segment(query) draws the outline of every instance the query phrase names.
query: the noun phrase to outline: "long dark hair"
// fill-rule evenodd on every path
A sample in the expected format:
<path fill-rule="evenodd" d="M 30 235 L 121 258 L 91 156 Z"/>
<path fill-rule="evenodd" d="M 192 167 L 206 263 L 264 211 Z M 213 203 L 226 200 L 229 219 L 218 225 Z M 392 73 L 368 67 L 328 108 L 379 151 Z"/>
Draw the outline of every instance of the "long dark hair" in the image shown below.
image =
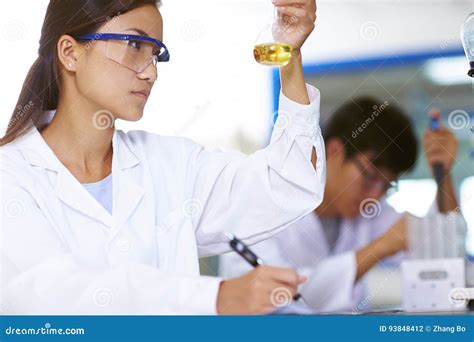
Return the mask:
<path fill-rule="evenodd" d="M 57 109 L 59 95 L 59 74 L 57 48 L 57 43 L 60 37 L 65 34 L 73 36 L 90 33 L 95 33 L 103 25 L 117 15 L 125 13 L 141 6 L 151 4 L 159 6 L 161 1 L 153 0 L 122 0 L 118 1 L 112 0 L 51 0 L 48 6 L 42 29 L 38 57 L 30 69 L 25 80 L 14 111 L 5 134 L 0 140 L 0 146 L 7 144 L 26 132 L 40 121 L 43 112 Z"/>

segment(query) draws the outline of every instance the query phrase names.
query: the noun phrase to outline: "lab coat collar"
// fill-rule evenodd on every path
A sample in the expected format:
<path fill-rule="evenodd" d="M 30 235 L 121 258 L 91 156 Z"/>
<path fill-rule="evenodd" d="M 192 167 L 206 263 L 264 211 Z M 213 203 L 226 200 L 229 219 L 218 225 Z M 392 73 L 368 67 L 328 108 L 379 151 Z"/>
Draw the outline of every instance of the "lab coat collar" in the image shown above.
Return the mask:
<path fill-rule="evenodd" d="M 113 239 L 119 232 L 140 203 L 145 193 L 144 188 L 136 182 L 137 177 L 133 172 L 135 167 L 141 162 L 135 153 L 132 144 L 128 135 L 121 131 L 115 131 L 113 141 L 114 153 L 112 167 L 113 193 L 113 207 L 114 227 L 110 238 Z"/>
<path fill-rule="evenodd" d="M 127 220 L 136 208 L 144 195 L 144 190 L 142 186 L 136 183 L 130 172 L 140 161 L 133 149 L 131 142 L 126 134 L 116 130 L 113 136 L 112 146 L 114 151 L 112 165 L 113 193 L 113 216 L 85 190 L 80 183 L 59 160 L 44 140 L 37 128 L 33 127 L 23 137 L 16 139 L 14 143 L 27 163 L 58 173 L 55 191 L 60 200 L 69 206 L 98 221 L 109 227 L 114 227 L 112 234 L 115 235 Z"/>
<path fill-rule="evenodd" d="M 60 172 L 62 164 L 51 149 L 47 144 L 36 127 L 34 125 L 26 134 L 14 141 L 15 146 L 19 149 L 23 157 L 29 165 L 38 166 L 53 171 Z M 140 161 L 136 154 L 134 152 L 127 136 L 122 132 L 117 130 L 114 132 L 112 145 L 114 150 L 113 162 L 117 164 L 118 168 L 122 170 L 136 166 Z"/>
<path fill-rule="evenodd" d="M 27 163 L 33 166 L 37 166 L 52 171 L 58 172 L 60 168 L 60 162 L 54 153 L 43 139 L 37 128 L 34 125 L 29 131 L 19 138 L 13 141 L 14 146 L 18 149 Z"/>

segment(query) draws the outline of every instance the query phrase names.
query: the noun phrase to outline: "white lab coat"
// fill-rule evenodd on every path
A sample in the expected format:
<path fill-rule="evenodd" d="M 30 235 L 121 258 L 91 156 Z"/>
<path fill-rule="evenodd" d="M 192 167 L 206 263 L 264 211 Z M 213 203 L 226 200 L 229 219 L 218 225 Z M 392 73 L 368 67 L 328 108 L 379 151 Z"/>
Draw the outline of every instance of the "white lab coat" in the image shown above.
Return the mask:
<path fill-rule="evenodd" d="M 323 232 L 321 221 L 315 212 L 311 213 L 270 239 L 261 242 L 250 248 L 268 265 L 294 268 L 301 274 L 306 275 L 309 279 L 307 283 L 300 287 L 300 291 L 306 303 L 314 309 L 322 312 L 345 311 L 360 311 L 358 305 L 369 299 L 366 295 L 365 277 L 356 282 L 356 251 L 360 249 L 385 233 L 404 215 L 397 212 L 382 198 L 379 208 L 374 211 L 373 217 L 359 217 L 352 220 L 342 220 L 339 235 L 332 251 Z M 242 258 L 235 253 L 229 253 L 220 256 L 220 275 L 225 278 L 238 276 L 252 268 Z M 466 229 L 463 215 L 450 213 L 447 220 L 455 220 L 459 230 L 459 240 L 463 242 Z M 410 253 L 402 252 L 390 257 L 392 263 L 397 263 L 407 257 L 411 257 Z M 434 203 L 430 209 L 428 215 L 440 215 Z M 363 310 L 368 310 L 367 305 L 363 305 Z M 458 254 L 463 255 L 461 249 Z"/>
<path fill-rule="evenodd" d="M 251 249 L 267 264 L 275 266 L 290 267 L 309 278 L 308 282 L 301 287 L 300 291 L 306 303 L 316 310 L 326 312 L 348 310 L 355 308 L 365 293 L 363 278 L 356 283 L 356 265 L 355 252 L 386 232 L 392 225 L 400 219 L 402 214 L 398 213 L 383 200 L 380 207 L 379 215 L 369 218 L 359 217 L 352 220 L 342 220 L 338 237 L 333 249 L 331 250 L 324 233 L 319 217 L 313 212 L 272 238 L 254 245 Z M 234 252 L 220 256 L 220 275 L 226 278 L 238 276 L 251 268 Z"/>
<path fill-rule="evenodd" d="M 221 278 L 199 276 L 198 258 L 228 251 L 228 243 L 222 232 L 230 231 L 250 243 L 266 239 L 313 210 L 322 202 L 325 179 L 325 151 L 319 127 L 319 91 L 311 86 L 307 86 L 311 105 L 300 105 L 280 94 L 280 110 L 287 113 L 277 124 L 268 147 L 249 156 L 238 153 L 210 151 L 187 139 L 161 136 L 139 131 L 128 132 L 116 131 L 113 137 L 113 215 L 109 214 L 83 187 L 59 161 L 35 127 L 26 135 L 0 148 L 1 162 L 1 200 L 2 204 L 1 265 L 2 313 L 7 314 L 215 314 L 218 289 Z M 314 145 L 318 157 L 316 171 L 311 163 L 311 152 Z"/>

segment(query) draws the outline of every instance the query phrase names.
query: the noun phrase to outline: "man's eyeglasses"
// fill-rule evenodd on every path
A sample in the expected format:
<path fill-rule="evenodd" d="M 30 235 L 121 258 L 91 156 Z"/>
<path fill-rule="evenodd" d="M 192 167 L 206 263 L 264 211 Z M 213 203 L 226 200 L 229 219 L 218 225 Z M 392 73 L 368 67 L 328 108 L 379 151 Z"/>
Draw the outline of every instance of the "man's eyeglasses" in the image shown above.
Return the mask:
<path fill-rule="evenodd" d="M 382 191 L 383 193 L 396 191 L 398 187 L 397 181 L 388 181 L 384 179 L 380 179 L 382 178 L 374 172 L 370 172 L 369 169 L 370 166 L 364 165 L 364 163 L 357 158 L 350 159 L 356 166 L 359 170 L 361 174 L 364 179 L 367 189 L 373 191 Z"/>
<path fill-rule="evenodd" d="M 126 34 L 104 33 L 98 33 L 94 34 L 87 34 L 73 37 L 79 41 L 98 41 L 96 40 L 106 41 L 106 57 L 139 74 L 147 69 L 151 64 L 155 65 L 159 62 L 168 62 L 171 58 L 168 50 L 164 43 L 156 39 L 144 36 Z"/>

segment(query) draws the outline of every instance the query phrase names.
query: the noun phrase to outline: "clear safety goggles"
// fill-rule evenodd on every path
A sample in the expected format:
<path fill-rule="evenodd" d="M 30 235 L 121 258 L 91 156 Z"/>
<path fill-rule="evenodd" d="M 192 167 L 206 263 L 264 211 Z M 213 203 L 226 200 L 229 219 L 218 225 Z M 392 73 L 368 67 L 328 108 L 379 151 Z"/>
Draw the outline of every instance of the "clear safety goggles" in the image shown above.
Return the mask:
<path fill-rule="evenodd" d="M 101 40 L 106 41 L 106 57 L 115 62 L 137 73 L 140 73 L 147 69 L 151 64 L 155 65 L 159 62 L 168 62 L 170 59 L 170 55 L 166 46 L 160 41 L 156 39 L 144 36 L 125 34 L 103 33 L 98 33 L 94 34 L 88 34 L 75 37 L 78 41 L 94 41 Z"/>

